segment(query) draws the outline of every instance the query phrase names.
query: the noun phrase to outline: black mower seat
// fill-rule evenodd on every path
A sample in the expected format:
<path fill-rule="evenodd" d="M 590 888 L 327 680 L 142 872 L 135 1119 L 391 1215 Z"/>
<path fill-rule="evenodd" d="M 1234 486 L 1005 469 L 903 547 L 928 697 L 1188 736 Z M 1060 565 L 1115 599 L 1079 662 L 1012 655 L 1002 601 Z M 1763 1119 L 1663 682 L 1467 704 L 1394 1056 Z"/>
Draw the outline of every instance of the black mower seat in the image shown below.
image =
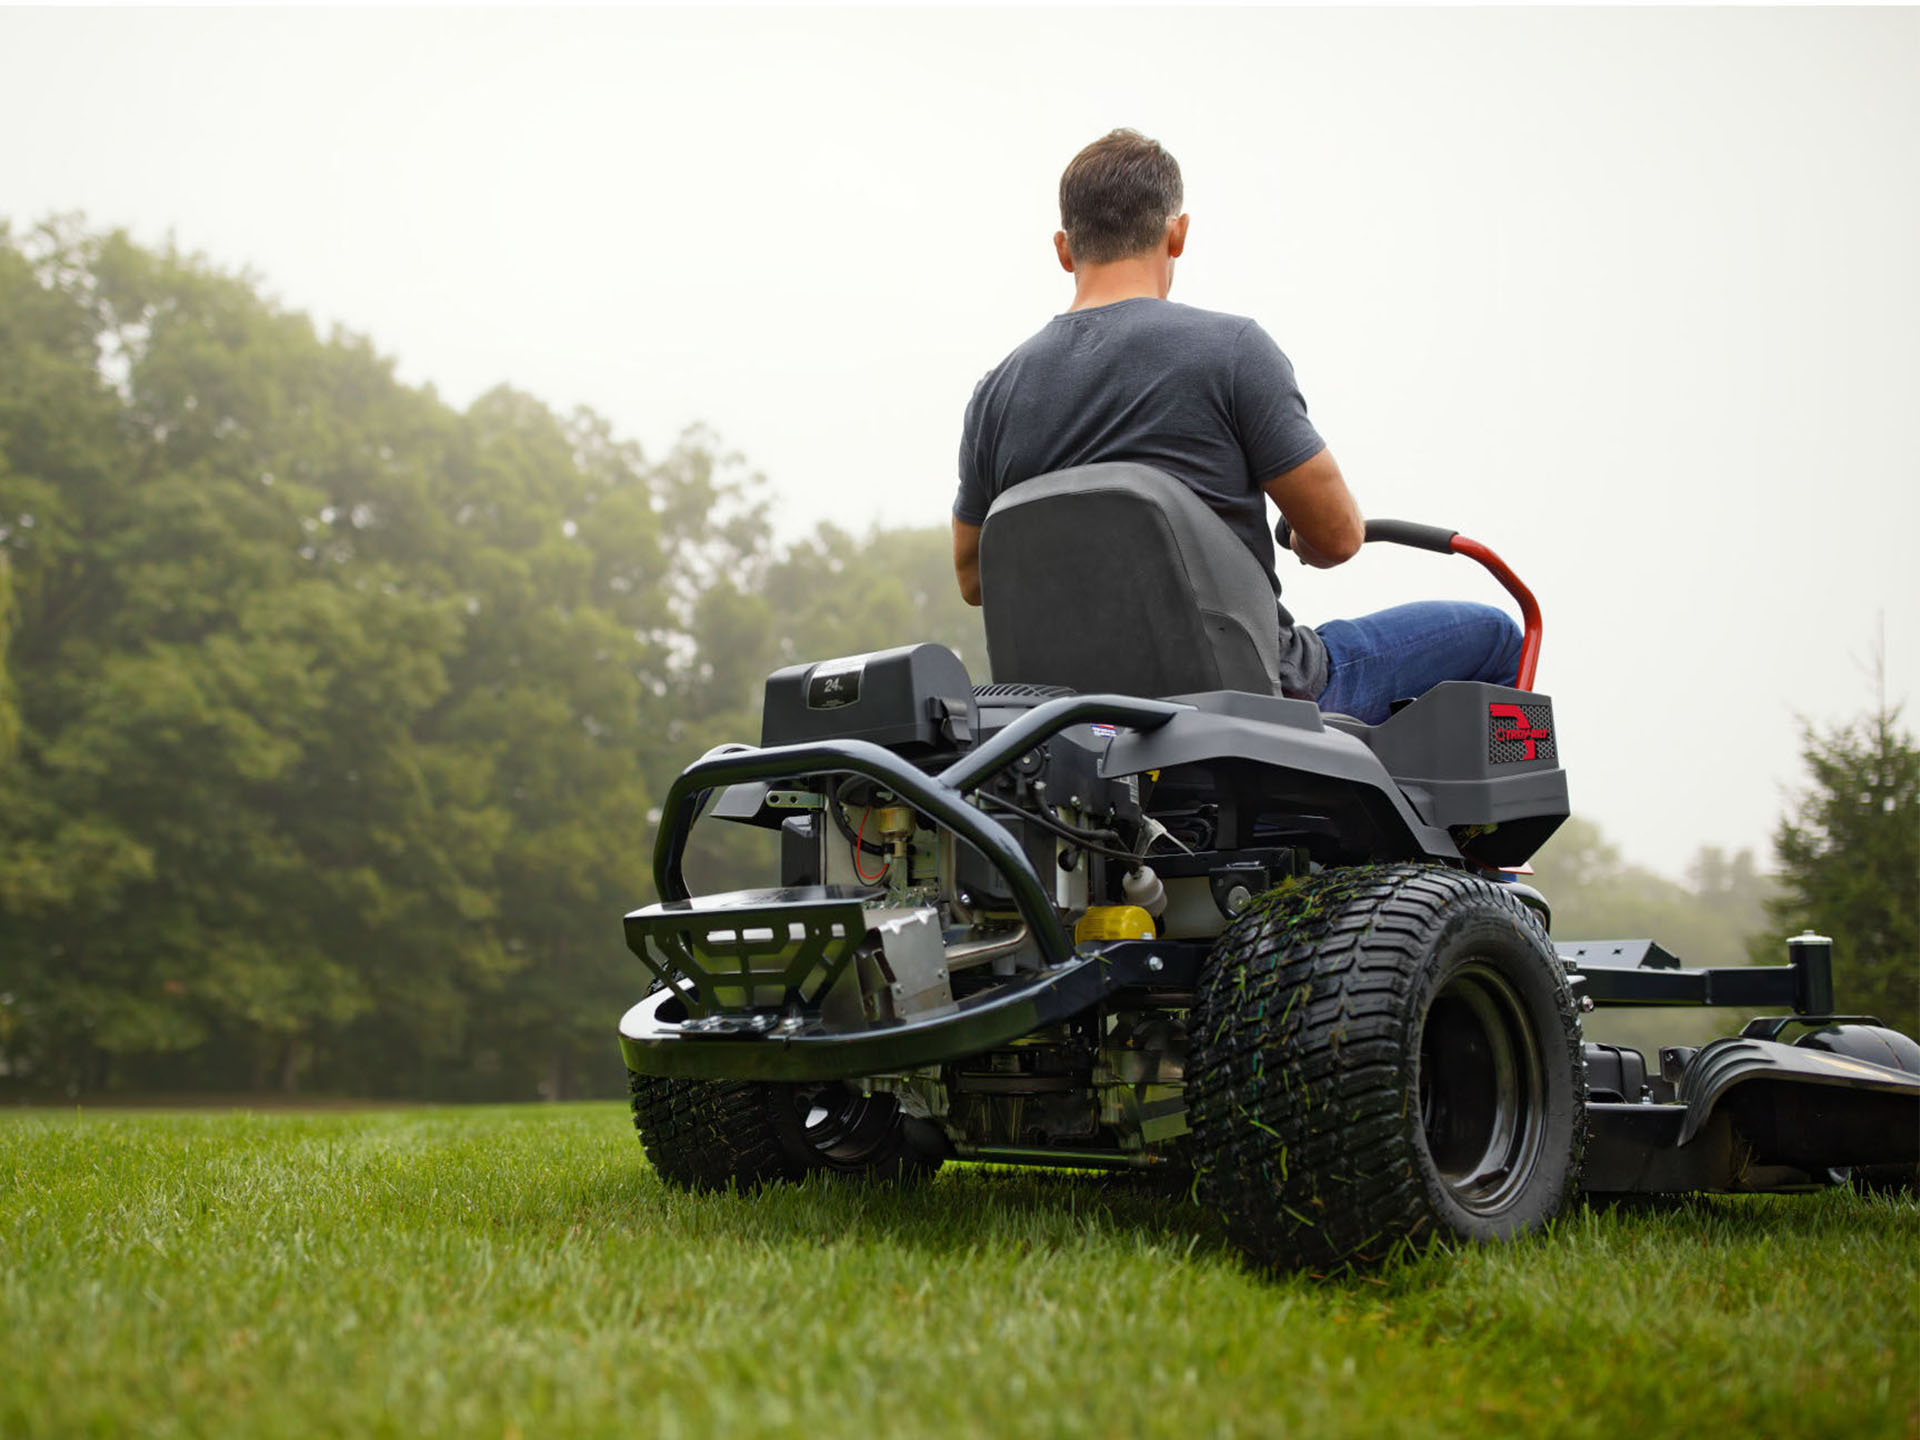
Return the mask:
<path fill-rule="evenodd" d="M 1063 685 L 1076 690 L 1160 697 L 1226 689 L 1278 695 L 1279 611 L 1271 580 L 1246 547 L 1193 491 L 1163 471 L 1142 465 L 1109 463 L 1060 471 L 1013 485 L 996 500 L 985 519 L 981 542 L 981 578 L 990 669 L 994 682 Z"/>

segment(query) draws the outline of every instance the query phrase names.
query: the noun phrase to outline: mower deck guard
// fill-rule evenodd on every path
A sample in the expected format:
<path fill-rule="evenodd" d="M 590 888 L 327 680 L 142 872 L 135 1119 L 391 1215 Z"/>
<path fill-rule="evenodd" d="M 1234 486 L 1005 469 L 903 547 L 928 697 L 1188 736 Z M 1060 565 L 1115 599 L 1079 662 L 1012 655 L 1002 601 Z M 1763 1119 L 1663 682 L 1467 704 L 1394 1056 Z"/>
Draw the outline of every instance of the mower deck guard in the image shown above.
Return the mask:
<path fill-rule="evenodd" d="M 1678 1078 L 1676 1105 L 1591 1103 L 1585 1186 L 1594 1193 L 1665 1193 L 1791 1189 L 1797 1176 L 1809 1187 L 1827 1185 L 1830 1167 L 1912 1164 L 1920 1157 L 1920 1076 L 1849 1057 L 1769 1040 L 1735 1037 L 1714 1041 L 1691 1056 Z"/>

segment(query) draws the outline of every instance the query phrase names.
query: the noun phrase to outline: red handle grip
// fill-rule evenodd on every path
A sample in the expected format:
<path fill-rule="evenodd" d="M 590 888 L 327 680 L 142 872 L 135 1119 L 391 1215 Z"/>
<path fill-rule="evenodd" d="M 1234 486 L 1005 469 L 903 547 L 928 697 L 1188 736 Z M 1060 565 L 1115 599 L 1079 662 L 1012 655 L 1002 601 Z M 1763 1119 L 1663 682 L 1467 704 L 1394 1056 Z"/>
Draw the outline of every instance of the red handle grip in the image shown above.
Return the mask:
<path fill-rule="evenodd" d="M 1542 619 L 1537 601 L 1530 590 L 1495 552 L 1479 542 L 1456 534 L 1452 540 L 1452 552 L 1474 559 L 1492 574 L 1521 607 L 1523 625 L 1523 639 L 1515 688 L 1532 690 L 1542 640 Z"/>
<path fill-rule="evenodd" d="M 1532 690 L 1541 645 L 1542 619 L 1537 601 L 1530 590 L 1494 551 L 1477 541 L 1436 527 L 1394 520 L 1366 520 L 1365 539 L 1369 542 L 1387 542 L 1469 557 L 1484 566 L 1519 604 L 1523 622 L 1523 639 L 1515 687 L 1524 690 Z M 1290 526 L 1283 516 L 1275 525 L 1275 537 L 1282 548 L 1290 548 Z"/>

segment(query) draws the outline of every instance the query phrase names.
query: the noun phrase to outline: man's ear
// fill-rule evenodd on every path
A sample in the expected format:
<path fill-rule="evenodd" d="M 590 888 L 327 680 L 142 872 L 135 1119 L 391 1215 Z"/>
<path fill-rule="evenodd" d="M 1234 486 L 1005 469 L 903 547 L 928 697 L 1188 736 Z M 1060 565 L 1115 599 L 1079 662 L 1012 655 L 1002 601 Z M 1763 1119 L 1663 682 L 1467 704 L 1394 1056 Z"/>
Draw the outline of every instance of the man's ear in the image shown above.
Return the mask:
<path fill-rule="evenodd" d="M 1182 255 L 1188 231 L 1190 216 L 1185 212 L 1169 221 L 1168 238 L 1168 253 L 1170 258 L 1178 258 Z"/>
<path fill-rule="evenodd" d="M 1075 272 L 1075 264 L 1069 246 L 1066 232 L 1062 230 L 1056 232 L 1053 239 L 1057 257 L 1062 269 L 1071 274 Z"/>

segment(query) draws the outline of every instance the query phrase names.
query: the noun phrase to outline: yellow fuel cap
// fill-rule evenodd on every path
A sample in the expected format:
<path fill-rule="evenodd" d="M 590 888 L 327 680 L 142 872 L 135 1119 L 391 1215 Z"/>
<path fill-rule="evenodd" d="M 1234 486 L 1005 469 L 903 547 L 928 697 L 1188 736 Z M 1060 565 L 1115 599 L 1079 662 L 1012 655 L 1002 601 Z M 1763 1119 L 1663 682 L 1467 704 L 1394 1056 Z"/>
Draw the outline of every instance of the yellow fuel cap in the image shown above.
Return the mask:
<path fill-rule="evenodd" d="M 1156 937 L 1154 922 L 1146 910 L 1137 905 L 1089 907 L 1075 927 L 1074 938 L 1076 943 L 1134 939 L 1151 939 Z"/>

